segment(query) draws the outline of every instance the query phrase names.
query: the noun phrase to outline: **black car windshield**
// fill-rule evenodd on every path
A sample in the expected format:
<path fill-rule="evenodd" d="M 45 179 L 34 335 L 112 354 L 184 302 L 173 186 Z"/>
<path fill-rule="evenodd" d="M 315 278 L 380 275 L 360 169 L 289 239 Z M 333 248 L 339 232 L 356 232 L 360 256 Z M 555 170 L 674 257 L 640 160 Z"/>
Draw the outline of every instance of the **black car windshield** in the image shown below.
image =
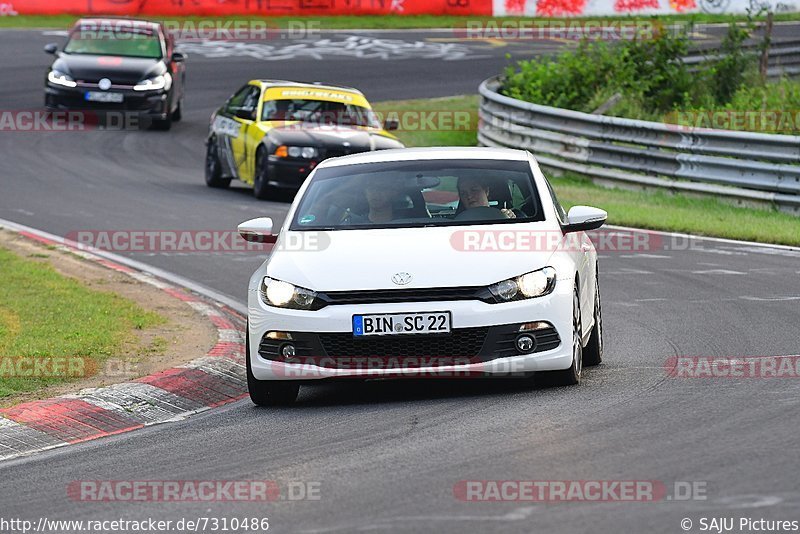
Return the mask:
<path fill-rule="evenodd" d="M 545 220 L 529 163 L 525 161 L 483 160 L 416 160 L 346 165 L 317 169 L 300 202 L 290 226 L 290 230 L 333 230 L 514 223 Z"/>
<path fill-rule="evenodd" d="M 326 125 L 359 126 L 380 128 L 381 124 L 376 115 L 371 109 L 355 105 L 329 101 L 300 99 L 265 100 L 262 110 L 262 121 L 300 121 L 307 123 Z"/>
<path fill-rule="evenodd" d="M 159 37 L 152 31 L 139 28 L 121 26 L 112 28 L 78 28 L 72 32 L 64 49 L 64 53 L 75 54 L 87 54 L 160 59 L 162 55 L 161 43 Z"/>

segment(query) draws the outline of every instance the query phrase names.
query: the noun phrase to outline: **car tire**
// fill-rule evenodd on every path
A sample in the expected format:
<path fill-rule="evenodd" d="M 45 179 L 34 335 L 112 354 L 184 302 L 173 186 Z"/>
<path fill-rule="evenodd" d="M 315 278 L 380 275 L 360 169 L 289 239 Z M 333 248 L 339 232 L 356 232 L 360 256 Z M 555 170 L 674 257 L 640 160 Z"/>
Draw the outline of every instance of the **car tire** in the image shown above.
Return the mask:
<path fill-rule="evenodd" d="M 179 122 L 182 118 L 182 109 L 183 99 L 179 100 L 178 105 L 176 108 L 172 113 L 171 117 L 172 121 L 177 122 Z"/>
<path fill-rule="evenodd" d="M 262 407 L 291 405 L 297 398 L 300 385 L 293 381 L 265 381 L 256 379 L 252 373 L 251 366 L 251 360 L 249 338 L 249 326 L 246 336 L 246 369 L 248 390 L 251 401 L 256 405 Z"/>
<path fill-rule="evenodd" d="M 208 187 L 215 188 L 225 188 L 230 187 L 231 179 L 222 177 L 222 173 L 221 164 L 219 160 L 217 144 L 215 137 L 208 141 L 205 165 L 205 180 Z"/>
<path fill-rule="evenodd" d="M 581 324 L 580 303 L 577 283 L 573 295 L 573 337 L 572 342 L 573 354 L 572 365 L 567 369 L 542 373 L 545 385 L 554 387 L 576 385 L 580 383 L 583 364 L 583 349 L 581 335 Z"/>
<path fill-rule="evenodd" d="M 156 130 L 163 131 L 167 131 L 171 129 L 172 123 L 172 118 L 171 114 L 167 114 L 169 115 L 164 119 L 153 119 L 152 124 L 152 128 Z"/>
<path fill-rule="evenodd" d="M 600 300 L 599 284 L 596 276 L 596 295 L 594 309 L 594 325 L 588 342 L 583 352 L 583 366 L 596 366 L 602 362 L 603 350 L 603 338 L 602 317 L 601 298 Z"/>
<path fill-rule="evenodd" d="M 267 170 L 266 153 L 264 149 L 257 150 L 255 166 L 253 191 L 256 198 L 260 200 L 264 200 L 269 198 L 271 192 L 271 188 L 268 184 Z"/>

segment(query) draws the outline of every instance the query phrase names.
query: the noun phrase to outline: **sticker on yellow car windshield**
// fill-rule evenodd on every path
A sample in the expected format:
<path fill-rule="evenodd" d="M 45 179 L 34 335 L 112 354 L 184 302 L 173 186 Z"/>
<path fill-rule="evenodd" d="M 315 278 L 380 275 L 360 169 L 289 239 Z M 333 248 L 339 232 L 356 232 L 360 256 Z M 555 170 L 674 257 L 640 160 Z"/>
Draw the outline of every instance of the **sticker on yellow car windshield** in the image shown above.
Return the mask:
<path fill-rule="evenodd" d="M 267 101 L 272 100 L 284 100 L 288 99 L 305 100 L 318 100 L 351 104 L 363 107 L 369 107 L 369 104 L 363 96 L 359 94 L 325 89 L 307 88 L 299 88 L 273 87 L 265 91 L 263 100 Z"/>

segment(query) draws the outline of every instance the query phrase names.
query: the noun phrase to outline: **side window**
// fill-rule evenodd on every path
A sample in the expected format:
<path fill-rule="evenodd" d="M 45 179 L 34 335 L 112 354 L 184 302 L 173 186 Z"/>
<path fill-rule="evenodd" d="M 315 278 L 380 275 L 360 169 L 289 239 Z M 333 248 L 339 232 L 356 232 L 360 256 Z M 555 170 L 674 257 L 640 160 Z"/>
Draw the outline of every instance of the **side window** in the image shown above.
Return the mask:
<path fill-rule="evenodd" d="M 555 208 L 558 217 L 561 223 L 565 223 L 567 219 L 567 215 L 564 209 L 558 200 L 549 180 L 545 180 L 547 184 L 548 190 Z"/>
<path fill-rule="evenodd" d="M 260 94 L 260 90 L 255 86 L 250 86 L 250 91 L 245 97 L 242 107 L 249 110 L 254 111 L 257 109 L 258 102 Z"/>
<path fill-rule="evenodd" d="M 255 110 L 257 106 L 259 93 L 260 93 L 258 87 L 248 84 L 235 93 L 228 101 L 225 108 L 225 111 L 230 114 L 234 114 L 238 110 L 244 109 Z"/>
<path fill-rule="evenodd" d="M 174 51 L 174 40 L 172 35 L 162 30 L 163 37 L 166 48 L 165 58 L 170 61 Z"/>

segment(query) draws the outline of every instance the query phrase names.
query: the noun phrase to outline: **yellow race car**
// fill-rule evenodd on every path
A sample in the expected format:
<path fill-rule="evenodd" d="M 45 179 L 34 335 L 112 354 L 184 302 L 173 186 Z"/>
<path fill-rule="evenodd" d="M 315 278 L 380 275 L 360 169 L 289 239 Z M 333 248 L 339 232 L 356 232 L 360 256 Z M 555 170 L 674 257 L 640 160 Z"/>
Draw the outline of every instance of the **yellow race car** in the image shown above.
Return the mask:
<path fill-rule="evenodd" d="M 361 152 L 405 147 L 389 130 L 397 129 L 397 121 L 388 120 L 382 124 L 361 92 L 349 87 L 270 80 L 252 80 L 238 90 L 212 115 L 206 145 L 205 179 L 208 187 L 227 188 L 233 178 L 253 186 L 255 196 L 263 200 L 278 188 L 296 190 L 319 162 L 327 158 Z"/>

